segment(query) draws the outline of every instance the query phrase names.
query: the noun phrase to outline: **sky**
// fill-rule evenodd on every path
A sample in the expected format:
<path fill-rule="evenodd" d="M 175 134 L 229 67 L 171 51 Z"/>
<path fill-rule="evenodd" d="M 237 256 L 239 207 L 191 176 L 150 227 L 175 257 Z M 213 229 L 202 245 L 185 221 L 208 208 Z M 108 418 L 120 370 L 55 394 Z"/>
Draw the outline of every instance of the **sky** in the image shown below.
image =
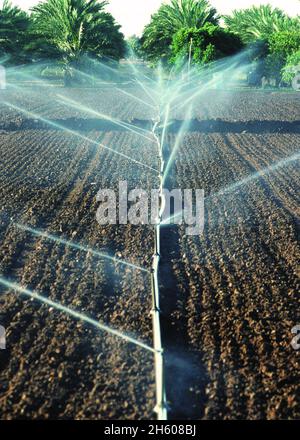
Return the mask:
<path fill-rule="evenodd" d="M 126 37 L 133 35 L 133 34 L 140 35 L 144 27 L 150 20 L 151 16 L 159 7 L 163 1 L 161 0 L 110 0 L 107 10 L 112 13 L 118 23 L 122 25 L 122 31 Z M 211 0 L 211 4 L 218 10 L 219 14 L 229 14 L 232 10 L 245 8 L 253 5 L 257 5 L 269 3 L 274 7 L 278 7 L 282 9 L 292 16 L 300 15 L 300 0 L 215 0 Z M 12 0 L 12 3 L 19 6 L 24 9 L 28 9 L 39 2 L 39 0 Z"/>

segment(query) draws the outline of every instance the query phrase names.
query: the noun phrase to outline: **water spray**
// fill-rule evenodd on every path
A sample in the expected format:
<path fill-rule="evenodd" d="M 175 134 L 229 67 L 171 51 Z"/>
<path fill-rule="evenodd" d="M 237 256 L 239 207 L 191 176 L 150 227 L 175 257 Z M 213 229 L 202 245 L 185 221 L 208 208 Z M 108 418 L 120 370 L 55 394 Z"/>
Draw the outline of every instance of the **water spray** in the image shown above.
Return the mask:
<path fill-rule="evenodd" d="M 61 312 L 68 314 L 76 319 L 91 325 L 95 328 L 99 330 L 104 331 L 135 345 L 146 350 L 156 354 L 155 349 L 140 341 L 108 326 L 99 322 L 94 319 L 59 303 L 53 301 L 48 298 L 21 286 L 21 285 L 14 282 L 8 280 L 0 276 L 0 284 L 8 289 L 14 290 L 19 293 L 26 296 L 36 300 L 41 303 L 48 305 L 49 307 Z"/>
<path fill-rule="evenodd" d="M 162 74 L 158 71 L 159 79 L 159 91 L 153 89 L 149 90 L 136 76 L 135 81 L 155 105 L 147 104 L 137 96 L 135 100 L 158 110 L 157 117 L 153 121 L 152 132 L 148 131 L 100 113 L 81 105 L 77 102 L 60 95 L 60 102 L 71 107 L 85 111 L 107 120 L 157 144 L 158 164 L 158 170 L 124 154 L 105 146 L 59 124 L 6 102 L 4 104 L 56 128 L 78 137 L 98 147 L 102 147 L 147 169 L 155 172 L 159 179 L 159 210 L 154 227 L 154 247 L 151 266 L 149 270 L 110 256 L 85 246 L 21 224 L 14 224 L 18 228 L 34 235 L 78 250 L 87 252 L 94 256 L 104 258 L 112 261 L 150 274 L 151 284 L 152 306 L 153 347 L 103 324 L 66 306 L 62 305 L 4 278 L 0 277 L 0 284 L 21 294 L 27 296 L 86 323 L 100 330 L 105 331 L 126 341 L 154 353 L 156 392 L 156 402 L 155 411 L 159 420 L 168 420 L 168 408 L 166 392 L 165 369 L 165 354 L 162 341 L 159 278 L 159 272 L 161 260 L 161 229 L 166 222 L 162 221 L 166 203 L 163 187 L 186 129 L 189 118 L 183 123 L 171 155 L 166 159 L 164 148 L 167 129 L 170 119 L 170 114 L 174 109 L 183 107 L 190 103 L 204 92 L 204 87 L 199 90 L 196 81 L 200 79 L 199 74 L 193 74 L 191 67 L 192 43 L 191 39 L 188 71 L 171 87 L 164 91 Z M 183 99 L 186 95 L 186 91 L 181 92 L 186 85 L 185 80 L 196 87 L 189 90 L 189 96 Z M 205 89 L 218 83 L 219 79 L 214 78 L 207 81 Z M 173 105 L 174 100 L 178 99 L 182 100 L 179 104 Z M 229 190 L 235 190 L 237 184 L 233 184 Z M 136 74 L 136 67 L 131 63 L 131 67 Z M 242 181 L 246 183 L 251 180 L 246 178 Z M 191 112 L 191 105 L 188 112 L 189 116 Z M 231 73 L 230 67 L 227 73 Z M 134 96 L 123 91 L 127 95 Z"/>
<path fill-rule="evenodd" d="M 241 179 L 221 189 L 217 192 L 205 197 L 205 202 L 215 198 L 221 197 L 234 192 L 240 188 L 262 178 L 271 174 L 279 169 L 289 165 L 294 162 L 300 160 L 300 150 L 292 155 L 282 159 L 269 166 L 264 168 Z M 168 226 L 171 221 L 182 216 L 184 212 L 182 210 L 163 220 L 160 226 Z"/>
<path fill-rule="evenodd" d="M 3 104 L 16 110 L 26 115 L 28 115 L 35 119 L 38 119 L 46 124 L 55 128 L 66 132 L 82 139 L 93 145 L 107 150 L 126 159 L 143 167 L 149 169 L 154 172 L 157 173 L 156 169 L 125 154 L 117 151 L 105 145 L 92 140 L 89 138 L 78 133 L 78 132 L 69 129 L 63 125 L 49 120 L 35 113 L 26 110 L 11 103 L 7 102 L 3 102 Z"/>
<path fill-rule="evenodd" d="M 95 250 L 90 247 L 85 246 L 56 236 L 47 232 L 24 225 L 18 223 L 14 223 L 14 226 L 19 229 L 30 233 L 35 236 L 49 240 L 58 244 L 62 245 L 81 251 L 85 252 L 95 257 L 109 260 L 113 263 L 119 264 L 139 271 L 149 273 L 149 270 L 128 262 L 101 252 Z"/>
<path fill-rule="evenodd" d="M 153 139 L 139 132 L 141 131 L 149 133 L 149 131 L 125 122 L 119 120 L 91 109 L 87 107 L 80 104 L 80 103 L 61 95 L 56 95 L 60 98 L 58 102 L 64 105 L 78 110 L 79 109 L 85 112 L 96 116 L 106 120 L 129 131 L 142 137 L 152 142 L 153 142 Z"/>

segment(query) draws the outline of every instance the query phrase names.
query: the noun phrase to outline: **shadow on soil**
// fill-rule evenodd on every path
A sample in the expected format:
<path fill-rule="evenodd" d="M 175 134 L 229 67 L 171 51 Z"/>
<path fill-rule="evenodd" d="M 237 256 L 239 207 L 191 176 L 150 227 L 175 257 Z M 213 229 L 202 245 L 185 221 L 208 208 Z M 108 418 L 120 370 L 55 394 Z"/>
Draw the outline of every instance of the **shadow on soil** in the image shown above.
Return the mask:
<path fill-rule="evenodd" d="M 167 398 L 170 406 L 168 415 L 171 420 L 188 419 L 192 420 L 201 419 L 204 415 L 204 409 L 206 405 L 206 397 L 205 390 L 207 382 L 207 378 L 201 351 L 189 349 L 190 335 L 190 330 L 188 326 L 188 310 L 187 303 L 189 296 L 189 283 L 181 263 L 182 257 L 180 253 L 178 225 L 172 225 L 161 228 L 161 260 L 159 273 L 161 306 L 162 313 L 161 320 L 162 343 L 166 354 L 166 386 Z M 171 172 L 165 181 L 164 187 L 171 189 L 176 182 Z M 172 150 L 170 144 L 166 142 L 164 150 L 164 155 L 167 162 Z M 174 214 L 174 206 L 171 206 L 170 215 Z"/>
<path fill-rule="evenodd" d="M 184 283 L 184 292 L 182 284 L 178 285 L 178 279 L 177 275 L 174 271 L 174 261 L 180 261 L 179 248 L 178 244 L 179 234 L 177 226 L 170 226 L 162 229 L 161 234 L 161 244 L 160 289 L 162 314 L 161 318 L 162 334 L 162 340 L 166 355 L 166 382 L 167 398 L 170 404 L 169 413 L 169 419 L 199 419 L 203 417 L 206 400 L 205 389 L 207 381 L 201 351 L 189 350 L 188 346 L 189 342 L 188 325 L 188 321 L 185 312 L 187 308 L 184 301 L 189 297 L 188 292 L 188 283 Z M 178 305 L 183 303 L 183 309 Z"/>
<path fill-rule="evenodd" d="M 225 121 L 220 119 L 202 120 L 192 119 L 189 123 L 189 128 L 191 132 L 212 133 L 221 133 L 225 134 L 232 133 L 251 133 L 255 134 L 272 133 L 283 133 L 300 134 L 300 121 L 281 121 L 271 120 L 265 121 L 261 120 L 247 121 Z M 72 118 L 66 119 L 53 119 L 48 122 L 49 123 L 34 119 L 23 119 L 17 122 L 12 121 L 7 123 L 0 124 L 0 130 L 10 131 L 33 130 L 58 130 L 91 131 L 95 130 L 100 131 L 126 131 L 127 129 L 109 121 L 97 118 L 93 119 Z M 138 129 L 151 131 L 154 121 L 148 120 L 133 119 L 133 120 L 123 122 L 132 124 Z M 169 133 L 177 133 L 181 128 L 183 120 L 172 120 L 168 129 Z"/>

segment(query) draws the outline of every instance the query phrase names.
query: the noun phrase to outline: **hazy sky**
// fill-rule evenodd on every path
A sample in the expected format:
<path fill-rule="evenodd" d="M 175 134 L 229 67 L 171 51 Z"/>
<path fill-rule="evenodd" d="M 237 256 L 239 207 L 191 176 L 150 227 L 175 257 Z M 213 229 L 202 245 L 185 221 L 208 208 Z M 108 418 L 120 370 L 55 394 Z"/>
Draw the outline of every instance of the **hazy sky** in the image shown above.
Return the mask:
<path fill-rule="evenodd" d="M 155 12 L 163 1 L 161 0 L 111 0 L 107 10 L 112 13 L 115 18 L 122 26 L 123 33 L 127 36 L 134 34 L 141 34 L 143 28 L 150 20 L 151 14 Z M 284 10 L 291 15 L 300 15 L 300 0 L 215 0 L 211 0 L 211 4 L 216 7 L 219 13 L 222 14 L 230 13 L 234 9 L 238 9 L 248 7 L 253 5 L 257 5 L 269 3 Z M 12 3 L 18 5 L 24 9 L 28 9 L 39 2 L 39 0 L 12 0 Z"/>

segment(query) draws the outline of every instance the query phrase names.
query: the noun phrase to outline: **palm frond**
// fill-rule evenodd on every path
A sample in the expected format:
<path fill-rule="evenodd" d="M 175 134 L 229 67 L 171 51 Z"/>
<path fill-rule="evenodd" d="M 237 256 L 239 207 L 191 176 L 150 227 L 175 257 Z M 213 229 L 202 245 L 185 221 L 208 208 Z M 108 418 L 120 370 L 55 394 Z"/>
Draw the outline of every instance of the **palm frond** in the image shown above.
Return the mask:
<path fill-rule="evenodd" d="M 256 40 L 260 40 L 266 39 L 273 33 L 287 30 L 291 30 L 291 28 L 297 28 L 300 32 L 299 22 L 298 18 L 294 19 L 289 17 L 281 10 L 277 8 L 273 8 L 270 4 L 257 6 L 246 9 L 233 11 L 232 16 L 224 16 L 225 23 L 229 30 L 239 35 L 245 43 L 250 43 Z"/>
<path fill-rule="evenodd" d="M 169 4 L 163 3 L 157 12 L 152 15 L 150 23 L 145 27 L 142 38 L 142 47 L 148 55 L 149 59 L 161 58 L 168 54 L 173 37 L 181 28 L 199 28 L 204 26 L 208 22 L 213 24 L 217 24 L 219 18 L 216 9 L 211 6 L 208 0 L 171 0 Z"/>
<path fill-rule="evenodd" d="M 111 57 L 118 59 L 123 56 L 125 49 L 125 45 L 124 38 L 120 31 L 120 26 L 116 24 L 112 16 L 104 10 L 108 1 L 86 0 L 47 0 L 32 8 L 34 24 L 33 31 L 37 37 L 37 48 L 43 56 L 50 54 L 68 63 L 78 61 L 85 55 L 92 57 L 99 58 L 105 56 L 108 52 Z"/>

